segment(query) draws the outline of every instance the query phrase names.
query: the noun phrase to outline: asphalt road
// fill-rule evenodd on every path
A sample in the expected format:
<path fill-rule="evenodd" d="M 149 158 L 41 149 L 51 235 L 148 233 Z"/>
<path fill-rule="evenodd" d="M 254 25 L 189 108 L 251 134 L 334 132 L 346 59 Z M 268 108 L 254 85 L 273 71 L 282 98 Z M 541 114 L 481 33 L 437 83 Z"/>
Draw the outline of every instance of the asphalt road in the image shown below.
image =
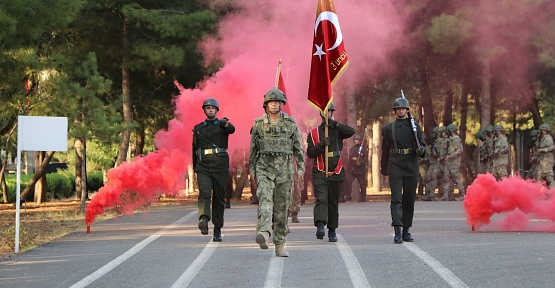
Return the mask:
<path fill-rule="evenodd" d="M 272 244 L 269 250 L 261 250 L 255 242 L 256 206 L 244 203 L 233 204 L 226 212 L 222 243 L 211 242 L 212 226 L 208 236 L 201 235 L 198 229 L 195 203 L 138 213 L 93 224 L 90 235 L 85 231 L 72 234 L 21 254 L 0 263 L 0 287 L 273 287 L 553 287 L 555 280 L 555 243 L 552 233 L 528 232 L 473 232 L 465 223 L 465 217 L 461 202 L 417 202 L 412 234 L 415 239 L 414 243 L 394 244 L 388 202 L 351 203 L 340 205 L 339 243 L 316 239 L 312 218 L 312 205 L 302 205 L 299 224 L 291 223 L 287 244 L 288 258 L 275 257 Z"/>

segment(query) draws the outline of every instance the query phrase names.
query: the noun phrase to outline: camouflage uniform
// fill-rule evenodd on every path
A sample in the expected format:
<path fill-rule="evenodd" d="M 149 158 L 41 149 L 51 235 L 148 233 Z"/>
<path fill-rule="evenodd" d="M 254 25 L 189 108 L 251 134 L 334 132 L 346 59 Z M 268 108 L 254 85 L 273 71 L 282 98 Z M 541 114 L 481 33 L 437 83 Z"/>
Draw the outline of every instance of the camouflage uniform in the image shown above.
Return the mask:
<path fill-rule="evenodd" d="M 492 170 L 492 174 L 499 182 L 503 178 L 507 177 L 507 170 L 509 162 L 509 147 L 507 139 L 504 134 L 499 134 L 494 141 L 495 143 L 493 153 Z M 501 126 L 497 125 L 494 130 L 503 132 L 503 128 Z"/>
<path fill-rule="evenodd" d="M 536 178 L 537 181 L 545 180 L 548 187 L 551 188 L 555 186 L 553 179 L 553 167 L 555 163 L 553 152 L 555 150 L 555 146 L 551 135 L 547 134 L 543 135 L 543 130 L 549 132 L 549 126 L 546 124 L 542 124 L 540 127 L 540 138 L 538 141 L 539 143 L 537 152 L 538 156 L 539 163 Z"/>
<path fill-rule="evenodd" d="M 304 171 L 304 161 L 302 151 L 301 136 L 295 119 L 280 112 L 280 119 L 273 122 L 267 114 L 255 119 L 251 137 L 249 161 L 250 173 L 257 178 L 257 197 L 259 201 L 257 228 L 257 243 L 259 239 L 259 234 L 270 233 L 273 219 L 274 231 L 273 242 L 276 246 L 276 255 L 278 255 L 278 245 L 282 247 L 286 243 L 287 229 L 287 214 L 291 199 L 291 192 L 294 176 L 293 157 L 295 157 L 298 174 L 302 175 Z M 285 97 L 281 91 L 274 89 L 268 92 L 265 102 L 276 101 L 274 97 L 277 92 L 280 97 Z M 267 249 L 263 244 L 259 243 L 262 249 Z M 285 100 L 277 99 L 285 103 Z"/>
<path fill-rule="evenodd" d="M 441 135 L 438 147 L 439 153 L 439 165 L 440 173 L 438 176 L 439 182 L 439 195 L 441 196 L 437 201 L 448 201 L 449 199 L 450 184 L 449 179 L 449 173 L 447 165 L 447 161 L 445 161 L 445 158 L 448 154 L 448 149 L 450 145 L 450 139 L 446 131 L 446 127 L 442 126 L 440 130 Z"/>
<path fill-rule="evenodd" d="M 476 170 L 478 174 L 483 174 L 487 173 L 487 169 L 486 165 L 487 159 L 487 154 L 485 142 L 485 131 L 481 130 L 480 129 L 476 135 L 478 139 L 478 143 L 477 147 L 479 156 L 478 162 L 478 166 Z"/>
<path fill-rule="evenodd" d="M 459 195 L 462 196 L 459 200 L 462 200 L 465 194 L 465 188 L 460 178 L 460 174 L 459 174 L 461 162 L 461 156 L 463 153 L 463 148 L 462 141 L 459 136 L 455 134 L 450 140 L 450 145 L 447 147 L 448 149 L 446 157 L 446 172 L 449 179 L 446 189 L 449 189 L 449 200 L 454 200 L 454 184 L 458 187 L 459 191 Z M 448 126 L 448 131 L 452 134 L 456 133 L 458 129 L 453 123 Z"/>
<path fill-rule="evenodd" d="M 429 166 L 426 173 L 425 180 L 425 186 L 426 190 L 425 195 L 422 199 L 424 201 L 435 201 L 435 190 L 438 185 L 438 176 L 440 173 L 439 157 L 438 142 L 439 139 L 437 134 L 438 132 L 433 133 L 435 140 L 431 146 L 432 147 L 427 147 L 427 156 L 429 153 Z"/>
<path fill-rule="evenodd" d="M 299 222 L 297 216 L 300 211 L 301 201 L 301 192 L 303 188 L 304 184 L 304 175 L 299 175 L 298 173 L 295 173 L 295 178 L 293 182 L 292 189 L 292 199 L 291 204 L 289 207 L 289 211 L 291 215 L 292 222 L 297 223 Z M 293 165 L 296 167 L 296 164 Z M 295 172 L 296 172 L 296 168 L 295 167 Z"/>
<path fill-rule="evenodd" d="M 485 173 L 492 173 L 493 147 L 495 143 L 494 141 L 494 137 L 493 133 L 494 129 L 492 125 L 487 125 L 485 129 L 486 133 L 486 139 L 484 143 L 486 154 L 487 155 L 485 161 Z"/>

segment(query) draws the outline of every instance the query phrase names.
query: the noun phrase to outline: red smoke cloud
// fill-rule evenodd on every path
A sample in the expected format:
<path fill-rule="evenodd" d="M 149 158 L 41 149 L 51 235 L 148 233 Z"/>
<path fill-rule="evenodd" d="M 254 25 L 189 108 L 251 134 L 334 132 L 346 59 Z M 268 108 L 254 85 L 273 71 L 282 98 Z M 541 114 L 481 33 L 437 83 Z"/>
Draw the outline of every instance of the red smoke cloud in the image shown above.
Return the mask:
<path fill-rule="evenodd" d="M 192 127 L 205 119 L 201 106 L 205 98 L 215 98 L 219 103 L 218 118 L 226 117 L 236 126 L 236 132 L 230 136 L 229 147 L 230 158 L 237 151 L 249 150 L 250 137 L 249 132 L 254 119 L 263 115 L 263 95 L 274 87 L 277 64 L 282 59 L 281 69 L 287 91 L 288 104 L 302 131 L 306 131 L 305 120 L 312 120 L 312 125 L 320 123 L 318 112 L 307 103 L 308 84 L 317 1 L 299 1 L 293 0 L 269 1 L 235 0 L 234 5 L 240 7 L 238 14 L 230 15 L 220 24 L 218 38 L 208 38 L 201 44 L 207 64 L 214 60 L 223 60 L 224 66 L 212 77 L 198 84 L 195 89 L 187 89 L 176 83 L 180 93 L 174 100 L 176 109 L 175 118 L 168 123 L 168 129 L 155 133 L 157 151 L 110 170 L 108 174 L 109 181 L 92 199 L 87 208 L 86 223 L 91 225 L 97 215 L 104 213 L 104 209 L 119 205 L 123 212 L 130 212 L 139 207 L 154 200 L 159 194 L 174 195 L 184 187 L 184 180 L 192 155 Z M 341 82 L 352 84 L 377 74 L 376 65 L 387 66 L 388 51 L 394 51 L 400 44 L 403 19 L 389 0 L 353 1 L 335 1 L 345 45 L 350 61 L 349 67 L 340 81 L 334 99 L 341 101 Z M 337 114 L 342 115 L 341 107 L 337 107 Z"/>
<path fill-rule="evenodd" d="M 508 177 L 498 183 L 490 173 L 483 175 L 479 175 L 473 183 L 469 186 L 463 203 L 467 214 L 467 224 L 471 226 L 481 227 L 490 224 L 494 230 L 509 231 L 555 231 L 555 198 L 553 198 L 554 189 L 548 189 L 541 183 L 533 182 L 529 180 L 524 180 L 517 176 Z M 503 218 L 493 221 L 491 219 L 494 214 L 505 214 Z"/>

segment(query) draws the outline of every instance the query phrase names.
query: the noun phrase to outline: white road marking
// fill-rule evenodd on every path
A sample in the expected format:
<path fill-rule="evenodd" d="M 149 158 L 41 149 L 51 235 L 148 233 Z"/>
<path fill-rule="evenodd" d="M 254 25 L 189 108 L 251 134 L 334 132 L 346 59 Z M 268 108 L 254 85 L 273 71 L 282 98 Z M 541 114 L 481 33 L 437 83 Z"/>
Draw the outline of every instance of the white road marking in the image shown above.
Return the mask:
<path fill-rule="evenodd" d="M 403 242 L 404 247 L 405 247 L 418 257 L 434 270 L 441 278 L 445 280 L 450 287 L 468 287 L 466 284 L 438 261 L 436 260 L 427 253 L 422 250 L 414 244 L 409 242 Z"/>
<path fill-rule="evenodd" d="M 274 288 L 281 287 L 281 282 L 283 267 L 284 257 L 278 257 L 273 255 L 272 253 L 272 257 L 270 261 L 265 281 L 264 286 L 265 287 L 270 288 Z"/>
<path fill-rule="evenodd" d="M 179 225 L 186 222 L 190 218 L 198 213 L 196 210 L 183 217 L 162 229 L 161 230 L 145 239 L 118 257 L 111 261 L 88 276 L 84 278 L 70 287 L 71 288 L 80 288 L 85 287 L 109 272 L 132 256 L 140 251 L 149 244 L 161 236 L 165 234 Z"/>
<path fill-rule="evenodd" d="M 220 242 L 213 242 L 211 238 L 203 250 L 197 257 L 189 266 L 185 271 L 177 280 L 172 286 L 172 288 L 187 287 L 206 262 L 211 256 L 217 247 Z"/>
<path fill-rule="evenodd" d="M 344 239 L 340 234 L 337 234 L 338 240 L 336 243 L 337 246 L 348 270 L 348 271 L 353 287 L 366 287 L 370 288 L 371 287 L 356 257 Z"/>

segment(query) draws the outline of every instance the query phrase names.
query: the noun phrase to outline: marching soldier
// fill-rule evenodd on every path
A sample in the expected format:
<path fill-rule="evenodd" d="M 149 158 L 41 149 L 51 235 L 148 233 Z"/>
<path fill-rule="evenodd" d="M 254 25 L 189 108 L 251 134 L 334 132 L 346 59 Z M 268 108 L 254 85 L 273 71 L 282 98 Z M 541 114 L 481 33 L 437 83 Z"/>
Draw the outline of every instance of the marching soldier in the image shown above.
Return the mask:
<path fill-rule="evenodd" d="M 536 176 L 536 181 L 545 181 L 548 188 L 551 188 L 555 186 L 553 179 L 553 167 L 555 163 L 553 152 L 555 150 L 555 146 L 551 135 L 549 134 L 550 130 L 550 125 L 543 123 L 539 128 L 539 143 L 538 147 L 537 152 L 539 163 Z"/>
<path fill-rule="evenodd" d="M 527 174 L 527 178 L 530 179 L 536 179 L 538 166 L 539 166 L 538 155 L 538 151 L 537 153 L 539 143 L 538 138 L 538 130 L 533 129 L 530 133 L 531 138 L 533 145 L 531 149 L 530 150 L 530 167 Z"/>
<path fill-rule="evenodd" d="M 198 227 L 203 235 L 208 235 L 208 221 L 211 220 L 214 225 L 213 238 L 214 242 L 222 242 L 221 229 L 224 224 L 225 198 L 225 190 L 228 183 L 230 174 L 229 163 L 229 157 L 227 152 L 229 135 L 235 133 L 235 128 L 225 117 L 221 119 L 216 118 L 219 108 L 218 102 L 212 98 L 207 98 L 202 106 L 207 119 L 193 127 L 193 166 L 197 176 L 197 181 L 199 190 L 198 203 L 198 214 L 199 220 Z M 212 214 L 210 208 L 211 197 L 212 199 Z"/>
<path fill-rule="evenodd" d="M 439 151 L 437 145 L 437 141 L 439 137 L 439 127 L 434 127 L 432 134 L 432 145 L 427 147 L 427 153 L 429 153 L 428 160 L 429 158 L 429 165 L 424 179 L 425 183 L 425 195 L 422 199 L 422 201 L 435 201 L 435 190 L 438 185 L 438 175 L 440 174 L 439 159 Z"/>
<path fill-rule="evenodd" d="M 308 136 L 308 143 L 307 154 L 309 158 L 314 159 L 314 165 L 312 169 L 313 182 L 316 199 L 314 210 L 314 224 L 317 228 L 316 235 L 317 239 L 323 239 L 325 232 L 323 227 L 327 225 L 329 242 L 337 242 L 336 228 L 338 228 L 338 221 L 339 215 L 338 208 L 343 182 L 346 178 L 346 173 L 340 156 L 343 145 L 343 140 L 348 138 L 356 134 L 354 128 L 334 120 L 333 115 L 335 107 L 332 102 L 328 110 L 328 133 L 329 137 L 325 137 L 324 131 L 326 123 L 326 119 L 322 115 L 322 124 L 312 130 Z M 328 158 L 328 166 L 326 171 L 324 160 L 327 155 Z M 328 154 L 324 156 L 326 146 L 328 146 Z"/>
<path fill-rule="evenodd" d="M 272 230 L 272 218 L 274 231 L 273 242 L 275 246 L 275 254 L 279 257 L 288 257 L 289 253 L 285 249 L 287 230 L 287 216 L 290 203 L 295 170 L 293 166 L 293 156 L 296 161 L 296 173 L 300 175 L 304 174 L 304 161 L 302 151 L 301 135 L 295 119 L 281 112 L 281 108 L 286 102 L 286 98 L 282 91 L 272 88 L 264 97 L 264 103 L 267 107 L 267 113 L 259 118 L 255 119 L 251 135 L 249 162 L 250 172 L 258 180 L 257 197 L 259 201 L 258 211 L 257 232 L 255 239 L 261 249 L 268 249 L 268 239 Z"/>
<path fill-rule="evenodd" d="M 368 157 L 368 153 L 369 149 L 367 145 L 363 145 L 363 137 L 357 133 L 354 137 L 354 146 L 350 148 L 349 153 L 349 159 L 347 167 L 348 167 L 350 171 L 347 175 L 347 185 L 351 186 L 355 179 L 358 181 L 360 188 L 359 198 L 358 202 L 366 202 L 367 175 L 368 172 L 367 167 Z"/>
<path fill-rule="evenodd" d="M 409 106 L 409 102 L 404 98 L 397 98 L 394 103 L 393 108 L 397 117 L 395 121 L 382 128 L 382 143 L 381 174 L 389 177 L 391 192 L 391 200 L 390 211 L 395 234 L 393 243 L 414 242 L 409 230 L 412 225 L 418 178 L 418 157 L 424 157 L 426 145 L 422 136 L 422 131 L 419 125 L 415 123 L 416 127 L 417 141 L 422 145 L 418 148 L 409 116 L 408 118 Z"/>
<path fill-rule="evenodd" d="M 507 170 L 509 162 L 509 147 L 507 139 L 503 132 L 504 132 L 504 128 L 500 125 L 497 125 L 494 127 L 495 131 L 495 136 L 493 150 L 492 171 L 492 175 L 499 181 L 503 178 L 508 176 Z"/>
<path fill-rule="evenodd" d="M 449 180 L 449 194 L 454 193 L 454 191 L 451 191 L 451 187 L 456 185 L 459 190 L 459 198 L 456 200 L 463 201 L 465 193 L 465 188 L 460 178 L 460 174 L 459 174 L 461 162 L 461 157 L 463 153 L 463 147 L 462 142 L 460 138 L 457 134 L 458 128 L 455 124 L 449 124 L 447 128 L 451 136 L 447 153 L 445 157 L 446 163 L 446 169 Z M 449 200 L 454 199 L 454 195 L 449 195 Z"/>

